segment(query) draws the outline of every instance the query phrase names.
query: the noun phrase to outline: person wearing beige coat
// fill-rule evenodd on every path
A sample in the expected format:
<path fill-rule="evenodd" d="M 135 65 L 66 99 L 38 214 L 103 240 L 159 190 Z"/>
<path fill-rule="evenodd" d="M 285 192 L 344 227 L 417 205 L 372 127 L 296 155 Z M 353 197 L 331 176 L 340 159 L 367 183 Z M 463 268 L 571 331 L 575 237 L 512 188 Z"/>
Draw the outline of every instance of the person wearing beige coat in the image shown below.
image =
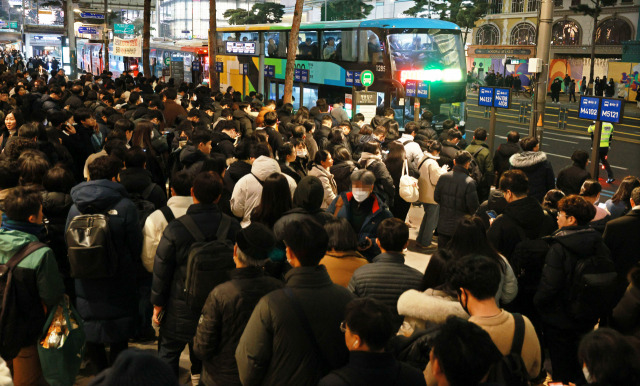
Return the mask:
<path fill-rule="evenodd" d="M 419 202 L 423 204 L 425 214 L 422 220 L 416 241 L 418 247 L 427 248 L 431 245 L 431 241 L 433 233 L 438 222 L 439 212 L 439 206 L 434 199 L 434 193 L 436 185 L 441 175 L 449 171 L 447 166 L 440 167 L 438 163 L 440 151 L 443 147 L 436 141 L 430 143 L 429 148 L 424 152 L 424 156 L 418 165 L 420 176 L 418 180 L 419 194 Z"/>
<path fill-rule="evenodd" d="M 329 170 L 333 164 L 333 160 L 330 153 L 325 150 L 317 151 L 313 165 L 309 171 L 308 175 L 317 177 L 322 183 L 324 190 L 324 195 L 323 202 L 320 209 L 327 209 L 336 197 L 337 193 L 337 186 L 333 176 Z"/>

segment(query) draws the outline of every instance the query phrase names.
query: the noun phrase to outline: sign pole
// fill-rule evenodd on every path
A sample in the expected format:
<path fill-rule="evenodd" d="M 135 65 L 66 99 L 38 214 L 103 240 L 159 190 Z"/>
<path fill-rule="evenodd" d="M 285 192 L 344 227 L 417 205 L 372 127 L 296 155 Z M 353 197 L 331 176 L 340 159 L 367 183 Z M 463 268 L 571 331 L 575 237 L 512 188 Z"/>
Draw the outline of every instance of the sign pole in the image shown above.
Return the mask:
<path fill-rule="evenodd" d="M 491 108 L 490 122 L 489 129 L 489 144 L 488 142 L 490 154 L 494 154 L 495 142 L 495 131 L 497 115 L 497 109 L 495 106 Z"/>
<path fill-rule="evenodd" d="M 420 117 L 419 118 L 420 108 L 420 101 L 418 97 L 414 97 L 414 121 L 417 122 L 419 121 Z"/>
<path fill-rule="evenodd" d="M 67 16 L 67 30 L 69 49 L 69 54 L 70 70 L 69 79 L 75 79 L 77 74 L 76 43 L 74 24 L 74 20 L 73 3 L 67 0 L 65 12 Z"/>
<path fill-rule="evenodd" d="M 247 94 L 246 91 L 246 73 L 243 73 L 242 81 L 242 85 L 243 91 L 242 90 L 243 99 L 243 101 Z"/>
<path fill-rule="evenodd" d="M 598 119 L 595 124 L 595 129 L 594 129 L 592 146 L 591 163 L 591 171 L 592 179 L 598 180 L 599 172 L 599 150 L 602 131 L 602 122 Z"/>

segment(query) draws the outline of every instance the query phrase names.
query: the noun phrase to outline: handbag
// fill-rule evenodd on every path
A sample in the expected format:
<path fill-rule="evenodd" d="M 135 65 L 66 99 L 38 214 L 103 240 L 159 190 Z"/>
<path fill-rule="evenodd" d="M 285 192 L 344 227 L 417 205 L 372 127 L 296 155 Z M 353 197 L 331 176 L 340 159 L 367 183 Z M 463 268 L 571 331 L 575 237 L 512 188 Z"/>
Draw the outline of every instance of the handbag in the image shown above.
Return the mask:
<path fill-rule="evenodd" d="M 405 159 L 403 164 L 402 173 L 399 184 L 399 196 L 407 202 L 412 203 L 418 201 L 419 197 L 418 180 L 415 178 L 410 176 L 409 173 L 408 163 L 406 159 Z"/>
<path fill-rule="evenodd" d="M 83 320 L 70 303 L 68 296 L 66 294 L 56 308 L 52 309 L 45 325 L 42 338 L 38 345 L 38 353 L 44 377 L 50 386 L 70 386 L 74 384 L 84 355 L 85 347 L 85 336 Z"/>

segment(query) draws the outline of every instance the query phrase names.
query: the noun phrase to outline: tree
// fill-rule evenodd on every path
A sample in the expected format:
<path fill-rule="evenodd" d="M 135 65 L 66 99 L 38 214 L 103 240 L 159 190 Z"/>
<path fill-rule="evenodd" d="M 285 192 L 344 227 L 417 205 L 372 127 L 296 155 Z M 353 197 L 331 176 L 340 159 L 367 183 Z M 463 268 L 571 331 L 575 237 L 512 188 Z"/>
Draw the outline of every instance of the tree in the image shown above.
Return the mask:
<path fill-rule="evenodd" d="M 466 45 L 467 31 L 474 28 L 478 20 L 485 16 L 489 8 L 489 4 L 488 0 L 479 0 L 475 1 L 467 0 L 450 0 L 446 1 L 440 0 L 416 0 L 415 5 L 404 12 L 404 14 L 414 17 L 425 17 L 438 16 L 438 19 L 452 22 L 458 25 L 465 31 L 463 39 L 463 45 Z"/>
<path fill-rule="evenodd" d="M 245 10 L 240 8 L 236 9 L 229 9 L 222 14 L 228 21 L 232 25 L 257 24 L 278 23 L 281 21 L 284 14 L 284 10 L 285 6 L 283 5 L 271 2 L 266 2 L 264 3 L 257 3 L 253 5 L 250 11 Z"/>
<path fill-rule="evenodd" d="M 292 96 L 294 76 L 295 58 L 297 50 L 298 39 L 302 14 L 303 4 L 304 0 L 296 0 L 288 45 L 286 66 L 285 71 L 285 83 L 283 101 L 285 103 L 292 103 Z"/>
<path fill-rule="evenodd" d="M 150 35 L 151 13 L 151 0 L 144 0 L 143 16 L 144 20 L 143 29 L 143 72 L 146 77 L 149 78 L 152 76 L 150 66 Z"/>
<path fill-rule="evenodd" d="M 327 7 L 322 6 L 322 20 L 357 20 L 366 18 L 375 7 L 366 3 L 361 0 L 338 0 L 329 3 Z"/>
<path fill-rule="evenodd" d="M 455 21 L 450 20 L 454 22 L 464 30 L 463 45 L 464 47 L 466 44 L 468 31 L 476 26 L 477 21 L 485 16 L 489 7 L 488 2 L 484 1 L 478 1 L 472 6 L 464 5 L 457 13 Z"/>
<path fill-rule="evenodd" d="M 216 56 L 217 48 L 217 17 L 216 0 L 209 0 L 209 28 L 208 35 L 209 45 L 208 49 L 209 67 L 209 78 L 211 90 L 217 93 L 220 89 L 219 77 L 215 71 Z"/>
<path fill-rule="evenodd" d="M 582 4 L 570 7 L 571 10 L 576 13 L 581 13 L 586 16 L 589 16 L 593 18 L 593 25 L 591 41 L 590 70 L 589 83 L 594 77 L 594 65 L 595 59 L 596 37 L 598 19 L 602 11 L 602 8 L 606 6 L 611 6 L 616 4 L 617 0 L 589 0 L 589 4 Z"/>

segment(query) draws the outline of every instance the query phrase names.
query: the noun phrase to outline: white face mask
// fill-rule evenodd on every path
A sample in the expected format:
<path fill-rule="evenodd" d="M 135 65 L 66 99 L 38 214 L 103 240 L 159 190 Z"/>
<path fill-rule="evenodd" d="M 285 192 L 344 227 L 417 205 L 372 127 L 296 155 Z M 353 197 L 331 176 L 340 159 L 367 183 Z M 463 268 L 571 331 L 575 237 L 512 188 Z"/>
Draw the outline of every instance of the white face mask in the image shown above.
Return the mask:
<path fill-rule="evenodd" d="M 297 157 L 304 158 L 307 156 L 307 151 L 305 150 L 298 150 L 296 153 Z"/>
<path fill-rule="evenodd" d="M 195 101 L 197 101 L 197 96 L 194 95 L 192 100 Z"/>
<path fill-rule="evenodd" d="M 355 188 L 352 191 L 353 196 L 356 201 L 360 203 L 367 199 L 368 198 L 370 194 L 369 190 L 367 190 Z"/>
<path fill-rule="evenodd" d="M 592 378 L 585 364 L 584 366 L 583 364 L 582 371 L 586 381 L 589 383 L 593 383 L 594 380 Z"/>

